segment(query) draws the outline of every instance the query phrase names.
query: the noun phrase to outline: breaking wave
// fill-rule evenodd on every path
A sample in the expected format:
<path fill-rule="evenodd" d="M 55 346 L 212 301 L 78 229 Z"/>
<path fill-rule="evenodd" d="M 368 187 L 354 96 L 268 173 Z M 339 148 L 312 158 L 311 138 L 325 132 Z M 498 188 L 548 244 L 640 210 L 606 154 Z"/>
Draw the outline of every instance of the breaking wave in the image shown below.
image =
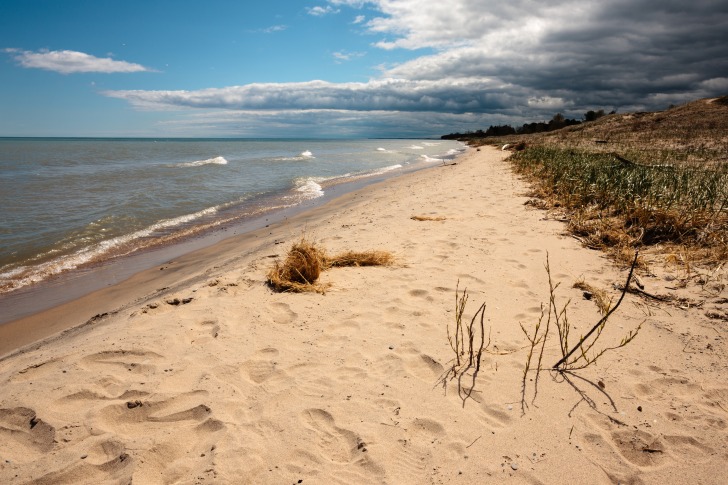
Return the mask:
<path fill-rule="evenodd" d="M 316 158 L 311 151 L 307 150 L 302 151 L 297 156 L 293 157 L 283 157 L 275 158 L 272 160 L 279 161 L 295 161 L 315 159 Z"/>
<path fill-rule="evenodd" d="M 305 178 L 297 179 L 295 183 L 295 191 L 298 192 L 302 199 L 305 200 L 315 199 L 324 195 L 324 191 L 320 184 L 327 179 L 319 177 L 309 177 Z"/>
<path fill-rule="evenodd" d="M 212 215 L 218 211 L 217 207 L 211 207 L 198 212 L 174 218 L 159 221 L 143 229 L 96 243 L 68 255 L 59 257 L 38 265 L 30 266 L 22 266 L 0 273 L 0 289 L 4 290 L 15 289 L 35 283 L 66 271 L 75 269 L 87 263 L 91 263 L 105 259 L 110 255 L 121 256 L 131 253 L 143 247 L 138 241 L 153 236 L 157 232 L 183 225 L 205 216 Z"/>
<path fill-rule="evenodd" d="M 227 165 L 228 161 L 222 156 L 218 156 L 213 158 L 209 159 L 191 162 L 180 163 L 173 166 L 177 167 L 197 167 L 207 165 Z"/>

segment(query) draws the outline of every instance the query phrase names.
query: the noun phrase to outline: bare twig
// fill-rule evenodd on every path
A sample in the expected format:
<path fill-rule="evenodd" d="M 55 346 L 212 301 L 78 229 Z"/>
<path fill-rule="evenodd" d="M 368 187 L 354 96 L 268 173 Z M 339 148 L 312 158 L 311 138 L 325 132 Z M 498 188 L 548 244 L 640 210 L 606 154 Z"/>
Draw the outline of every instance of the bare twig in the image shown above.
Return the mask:
<path fill-rule="evenodd" d="M 559 360 L 552 368 L 556 370 L 565 370 L 564 367 L 570 357 L 579 349 L 584 350 L 582 347 L 584 343 L 595 331 L 599 330 L 600 334 L 609 317 L 617 310 L 623 300 L 629 286 L 636 266 L 639 253 L 637 250 L 632 264 L 623 290 L 617 302 L 590 330 L 587 334 L 580 339 L 578 343 Z"/>

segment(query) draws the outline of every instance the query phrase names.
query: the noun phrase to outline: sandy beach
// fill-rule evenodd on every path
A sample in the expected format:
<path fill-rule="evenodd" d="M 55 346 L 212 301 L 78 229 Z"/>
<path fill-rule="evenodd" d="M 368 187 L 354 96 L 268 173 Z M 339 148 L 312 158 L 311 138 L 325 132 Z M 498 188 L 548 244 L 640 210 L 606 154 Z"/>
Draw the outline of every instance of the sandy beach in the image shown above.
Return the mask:
<path fill-rule="evenodd" d="M 265 229 L 232 238 L 135 276 L 131 280 L 0 329 L 0 483 L 106 483 L 397 484 L 450 483 L 609 484 L 724 483 L 728 459 L 728 394 L 725 321 L 705 314 L 725 311 L 725 297 L 696 286 L 680 289 L 680 303 L 667 303 L 628 293 L 599 340 L 612 346 L 642 322 L 638 337 L 627 346 L 604 354 L 596 364 L 565 378 L 543 371 L 534 400 L 534 373 L 528 375 L 525 406 L 522 402 L 522 378 L 529 345 L 520 325 L 532 331 L 549 299 L 547 252 L 560 306 L 571 300 L 567 315 L 575 337 L 589 329 L 601 316 L 596 305 L 571 285 L 582 280 L 616 298 L 628 271 L 564 233 L 564 224 L 527 205 L 527 186 L 511 172 L 504 151 L 487 147 L 469 151 L 450 165 L 438 166 L 369 186 Z M 394 267 L 334 268 L 322 274 L 327 293 L 276 293 L 266 285 L 267 270 L 304 234 L 330 251 L 389 250 L 398 258 Z M 467 320 L 485 301 L 485 325 L 491 341 L 475 379 L 471 370 L 462 380 L 443 379 L 454 357 L 446 332 L 454 324 L 455 291 L 468 289 Z M 641 275 L 646 291 L 655 294 L 671 289 L 680 267 L 652 264 L 653 275 Z M 557 338 L 545 348 L 544 367 L 560 358 Z"/>

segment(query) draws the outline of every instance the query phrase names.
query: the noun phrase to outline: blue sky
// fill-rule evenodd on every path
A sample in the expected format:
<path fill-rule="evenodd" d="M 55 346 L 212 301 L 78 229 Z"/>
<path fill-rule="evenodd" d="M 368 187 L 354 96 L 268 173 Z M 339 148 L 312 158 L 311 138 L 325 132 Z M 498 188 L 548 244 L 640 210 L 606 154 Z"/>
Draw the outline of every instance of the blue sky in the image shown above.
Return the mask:
<path fill-rule="evenodd" d="M 288 137 L 434 136 L 449 132 L 548 119 L 557 111 L 576 118 L 591 108 L 625 111 L 659 109 L 696 98 L 728 94 L 728 2 L 707 0 L 682 1 L 668 0 L 556 0 L 551 2 L 471 0 L 271 0 L 264 2 L 226 1 L 104 1 L 0 0 L 0 136 L 193 136 Z"/>

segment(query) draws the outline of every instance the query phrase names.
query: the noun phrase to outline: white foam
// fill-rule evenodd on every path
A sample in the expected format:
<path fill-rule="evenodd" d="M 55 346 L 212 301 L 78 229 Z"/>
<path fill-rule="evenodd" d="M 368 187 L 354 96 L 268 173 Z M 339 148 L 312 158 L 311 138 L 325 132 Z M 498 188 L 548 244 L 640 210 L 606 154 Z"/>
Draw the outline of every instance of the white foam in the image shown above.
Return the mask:
<path fill-rule="evenodd" d="M 423 154 L 423 155 L 420 156 L 421 159 L 426 162 L 443 162 L 443 160 L 439 158 L 434 158 Z"/>
<path fill-rule="evenodd" d="M 0 274 L 0 287 L 5 286 L 7 281 L 18 275 L 28 273 L 21 279 L 8 284 L 8 288 L 15 289 L 44 280 L 50 276 L 74 269 L 88 262 L 93 261 L 119 247 L 138 239 L 150 236 L 156 231 L 184 224 L 204 216 L 216 213 L 217 207 L 211 207 L 198 212 L 170 219 L 162 220 L 141 230 L 97 243 L 89 247 L 81 249 L 70 255 L 59 257 L 34 267 L 25 266 L 16 268 L 7 272 Z M 124 255 L 134 252 L 137 248 L 133 247 L 119 255 Z"/>
<path fill-rule="evenodd" d="M 311 151 L 307 150 L 303 151 L 294 157 L 281 157 L 272 159 L 275 161 L 293 161 L 310 160 L 316 158 Z"/>
<path fill-rule="evenodd" d="M 308 177 L 310 178 L 300 179 L 296 181 L 296 186 L 295 190 L 300 193 L 304 199 L 314 199 L 320 197 L 324 195 L 323 189 L 319 183 L 324 181 L 324 178 Z"/>
<path fill-rule="evenodd" d="M 228 161 L 222 156 L 218 156 L 210 159 L 202 160 L 199 161 L 180 163 L 173 166 L 177 167 L 197 167 L 207 165 L 227 165 Z"/>
<path fill-rule="evenodd" d="M 424 147 L 417 145 L 413 145 L 409 147 L 406 148 L 416 150 L 420 150 L 424 149 Z"/>
<path fill-rule="evenodd" d="M 373 175 L 378 175 L 386 173 L 403 167 L 402 166 L 401 164 L 395 164 L 397 165 L 393 165 L 382 168 L 374 172 Z"/>

